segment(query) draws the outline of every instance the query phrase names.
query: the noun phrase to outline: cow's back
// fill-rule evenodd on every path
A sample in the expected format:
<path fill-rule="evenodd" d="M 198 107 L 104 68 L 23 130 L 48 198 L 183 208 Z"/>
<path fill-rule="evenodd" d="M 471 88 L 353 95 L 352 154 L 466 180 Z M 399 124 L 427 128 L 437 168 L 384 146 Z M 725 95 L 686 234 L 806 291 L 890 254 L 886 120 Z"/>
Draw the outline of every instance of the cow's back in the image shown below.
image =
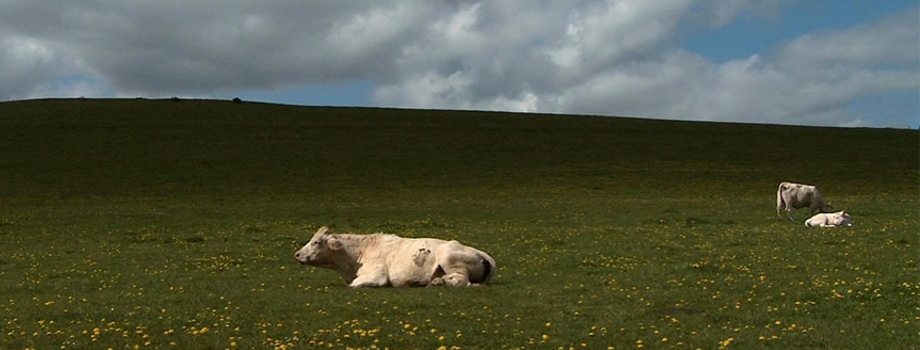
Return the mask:
<path fill-rule="evenodd" d="M 406 238 L 398 237 L 398 239 L 388 243 L 388 244 L 380 249 L 386 249 L 387 261 L 390 262 L 398 262 L 407 256 L 413 256 L 420 252 L 426 253 L 431 252 L 433 253 L 438 246 L 447 243 L 447 241 L 433 238 Z"/>
<path fill-rule="evenodd" d="M 814 196 L 818 189 L 814 186 L 795 183 L 784 182 L 780 185 L 780 189 L 783 205 L 784 203 L 785 208 L 794 208 L 796 209 L 809 206 L 813 201 Z"/>

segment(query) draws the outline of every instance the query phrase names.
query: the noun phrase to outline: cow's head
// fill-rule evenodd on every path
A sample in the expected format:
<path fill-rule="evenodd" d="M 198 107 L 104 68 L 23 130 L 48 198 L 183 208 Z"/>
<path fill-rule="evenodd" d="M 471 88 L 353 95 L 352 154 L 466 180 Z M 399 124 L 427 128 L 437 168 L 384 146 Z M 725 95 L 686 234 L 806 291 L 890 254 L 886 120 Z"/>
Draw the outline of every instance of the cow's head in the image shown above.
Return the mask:
<path fill-rule="evenodd" d="M 295 259 L 301 263 L 319 266 L 327 264 L 335 253 L 343 249 L 343 242 L 338 239 L 336 235 L 331 232 L 328 227 L 323 226 L 314 235 L 311 240 L 294 254 Z"/>

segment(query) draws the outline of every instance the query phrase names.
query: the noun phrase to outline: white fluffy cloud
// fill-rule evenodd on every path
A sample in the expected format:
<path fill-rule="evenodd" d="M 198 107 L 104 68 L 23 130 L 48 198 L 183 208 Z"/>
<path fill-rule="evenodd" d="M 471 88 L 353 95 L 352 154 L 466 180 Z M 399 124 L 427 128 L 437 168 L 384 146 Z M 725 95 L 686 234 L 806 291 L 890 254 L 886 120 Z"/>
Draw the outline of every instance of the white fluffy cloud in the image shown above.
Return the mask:
<path fill-rule="evenodd" d="M 402 52 L 398 68 L 407 74 L 377 90 L 375 97 L 379 104 L 433 108 L 491 109 L 500 106 L 511 110 L 658 117 L 662 118 L 826 125 L 862 125 L 861 116 L 847 109 L 851 101 L 892 91 L 918 90 L 918 29 L 916 13 L 907 13 L 872 24 L 797 38 L 770 53 L 719 63 L 675 46 L 681 17 L 700 10 L 688 1 L 655 2 L 641 1 L 610 2 L 585 2 L 578 6 L 545 11 L 542 18 L 529 13 L 531 6 L 503 12 L 507 17 L 490 16 L 491 4 L 475 4 L 434 26 L 422 43 Z M 772 2 L 731 1 L 714 3 L 711 9 L 711 26 L 720 26 L 741 11 L 758 9 L 773 14 L 779 4 Z M 551 24 L 533 28 L 532 17 Z M 489 23 L 488 18 L 504 18 L 498 23 Z"/>
<path fill-rule="evenodd" d="M 788 39 L 772 49 L 722 63 L 680 47 L 686 34 L 680 23 L 694 22 L 711 31 L 731 23 L 746 13 L 775 18 L 789 2 L 783 0 L 671 1 L 619 0 L 582 0 L 562 1 L 386 0 L 359 4 L 317 1 L 272 4 L 202 0 L 131 2 L 108 0 L 62 1 L 0 0 L 0 100 L 53 96 L 93 95 L 106 96 L 222 96 L 239 91 L 259 91 L 360 81 L 372 84 L 371 105 L 403 107 L 498 110 L 642 116 L 661 118 L 825 125 L 905 126 L 918 111 L 915 98 L 883 119 L 867 119 L 867 110 L 853 107 L 857 102 L 892 93 L 916 95 L 920 81 L 920 28 L 916 6 L 882 19 L 847 28 L 829 29 Z"/>
<path fill-rule="evenodd" d="M 50 77 L 90 76 L 106 84 L 119 95 L 148 94 L 161 95 L 184 94 L 205 94 L 226 91 L 344 82 L 359 79 L 378 79 L 392 74 L 393 62 L 399 51 L 418 36 L 415 25 L 429 17 L 448 10 L 406 1 L 375 2 L 373 7 L 321 2 L 289 2 L 281 4 L 237 3 L 203 0 L 148 2 L 130 2 L 106 0 L 66 1 L 32 1 L 0 0 L 0 41 L 25 42 L 20 45 L 4 45 L 0 50 L 0 72 L 22 72 L 22 83 L 1 92 L 0 99 L 25 98 L 35 94 L 35 87 L 45 84 Z M 23 65 L 33 65 L 42 74 L 33 74 L 19 69 Z M 43 51 L 42 61 L 30 57 L 36 46 Z"/>

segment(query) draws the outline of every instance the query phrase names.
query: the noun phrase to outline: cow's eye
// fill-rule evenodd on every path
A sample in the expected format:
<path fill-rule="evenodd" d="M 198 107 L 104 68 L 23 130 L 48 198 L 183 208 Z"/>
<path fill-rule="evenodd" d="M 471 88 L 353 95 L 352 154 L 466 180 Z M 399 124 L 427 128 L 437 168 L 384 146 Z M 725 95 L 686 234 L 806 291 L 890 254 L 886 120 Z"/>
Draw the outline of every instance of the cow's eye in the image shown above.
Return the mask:
<path fill-rule="evenodd" d="M 315 247 L 316 246 L 320 245 L 320 241 L 315 241 L 312 243 Z"/>

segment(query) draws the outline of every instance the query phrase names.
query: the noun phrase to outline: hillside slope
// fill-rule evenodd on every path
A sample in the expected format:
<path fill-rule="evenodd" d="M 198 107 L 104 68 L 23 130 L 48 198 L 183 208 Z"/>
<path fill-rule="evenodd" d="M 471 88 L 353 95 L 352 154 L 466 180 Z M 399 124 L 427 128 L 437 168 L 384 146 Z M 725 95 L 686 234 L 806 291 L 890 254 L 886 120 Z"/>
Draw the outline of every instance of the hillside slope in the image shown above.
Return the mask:
<path fill-rule="evenodd" d="M 780 180 L 795 180 L 863 193 L 866 182 L 879 183 L 893 189 L 917 192 L 920 151 L 917 130 L 823 128 L 663 121 L 620 118 L 453 111 L 304 107 L 222 101 L 114 100 L 38 100 L 0 103 L 0 177 L 0 194 L 90 195 L 116 193 L 184 193 L 232 188 L 236 191 L 276 191 L 280 193 L 313 193 L 331 188 L 433 187 L 509 187 L 545 182 L 625 190 L 648 183 L 678 188 L 716 180 L 733 181 L 741 193 L 764 190 Z"/>

